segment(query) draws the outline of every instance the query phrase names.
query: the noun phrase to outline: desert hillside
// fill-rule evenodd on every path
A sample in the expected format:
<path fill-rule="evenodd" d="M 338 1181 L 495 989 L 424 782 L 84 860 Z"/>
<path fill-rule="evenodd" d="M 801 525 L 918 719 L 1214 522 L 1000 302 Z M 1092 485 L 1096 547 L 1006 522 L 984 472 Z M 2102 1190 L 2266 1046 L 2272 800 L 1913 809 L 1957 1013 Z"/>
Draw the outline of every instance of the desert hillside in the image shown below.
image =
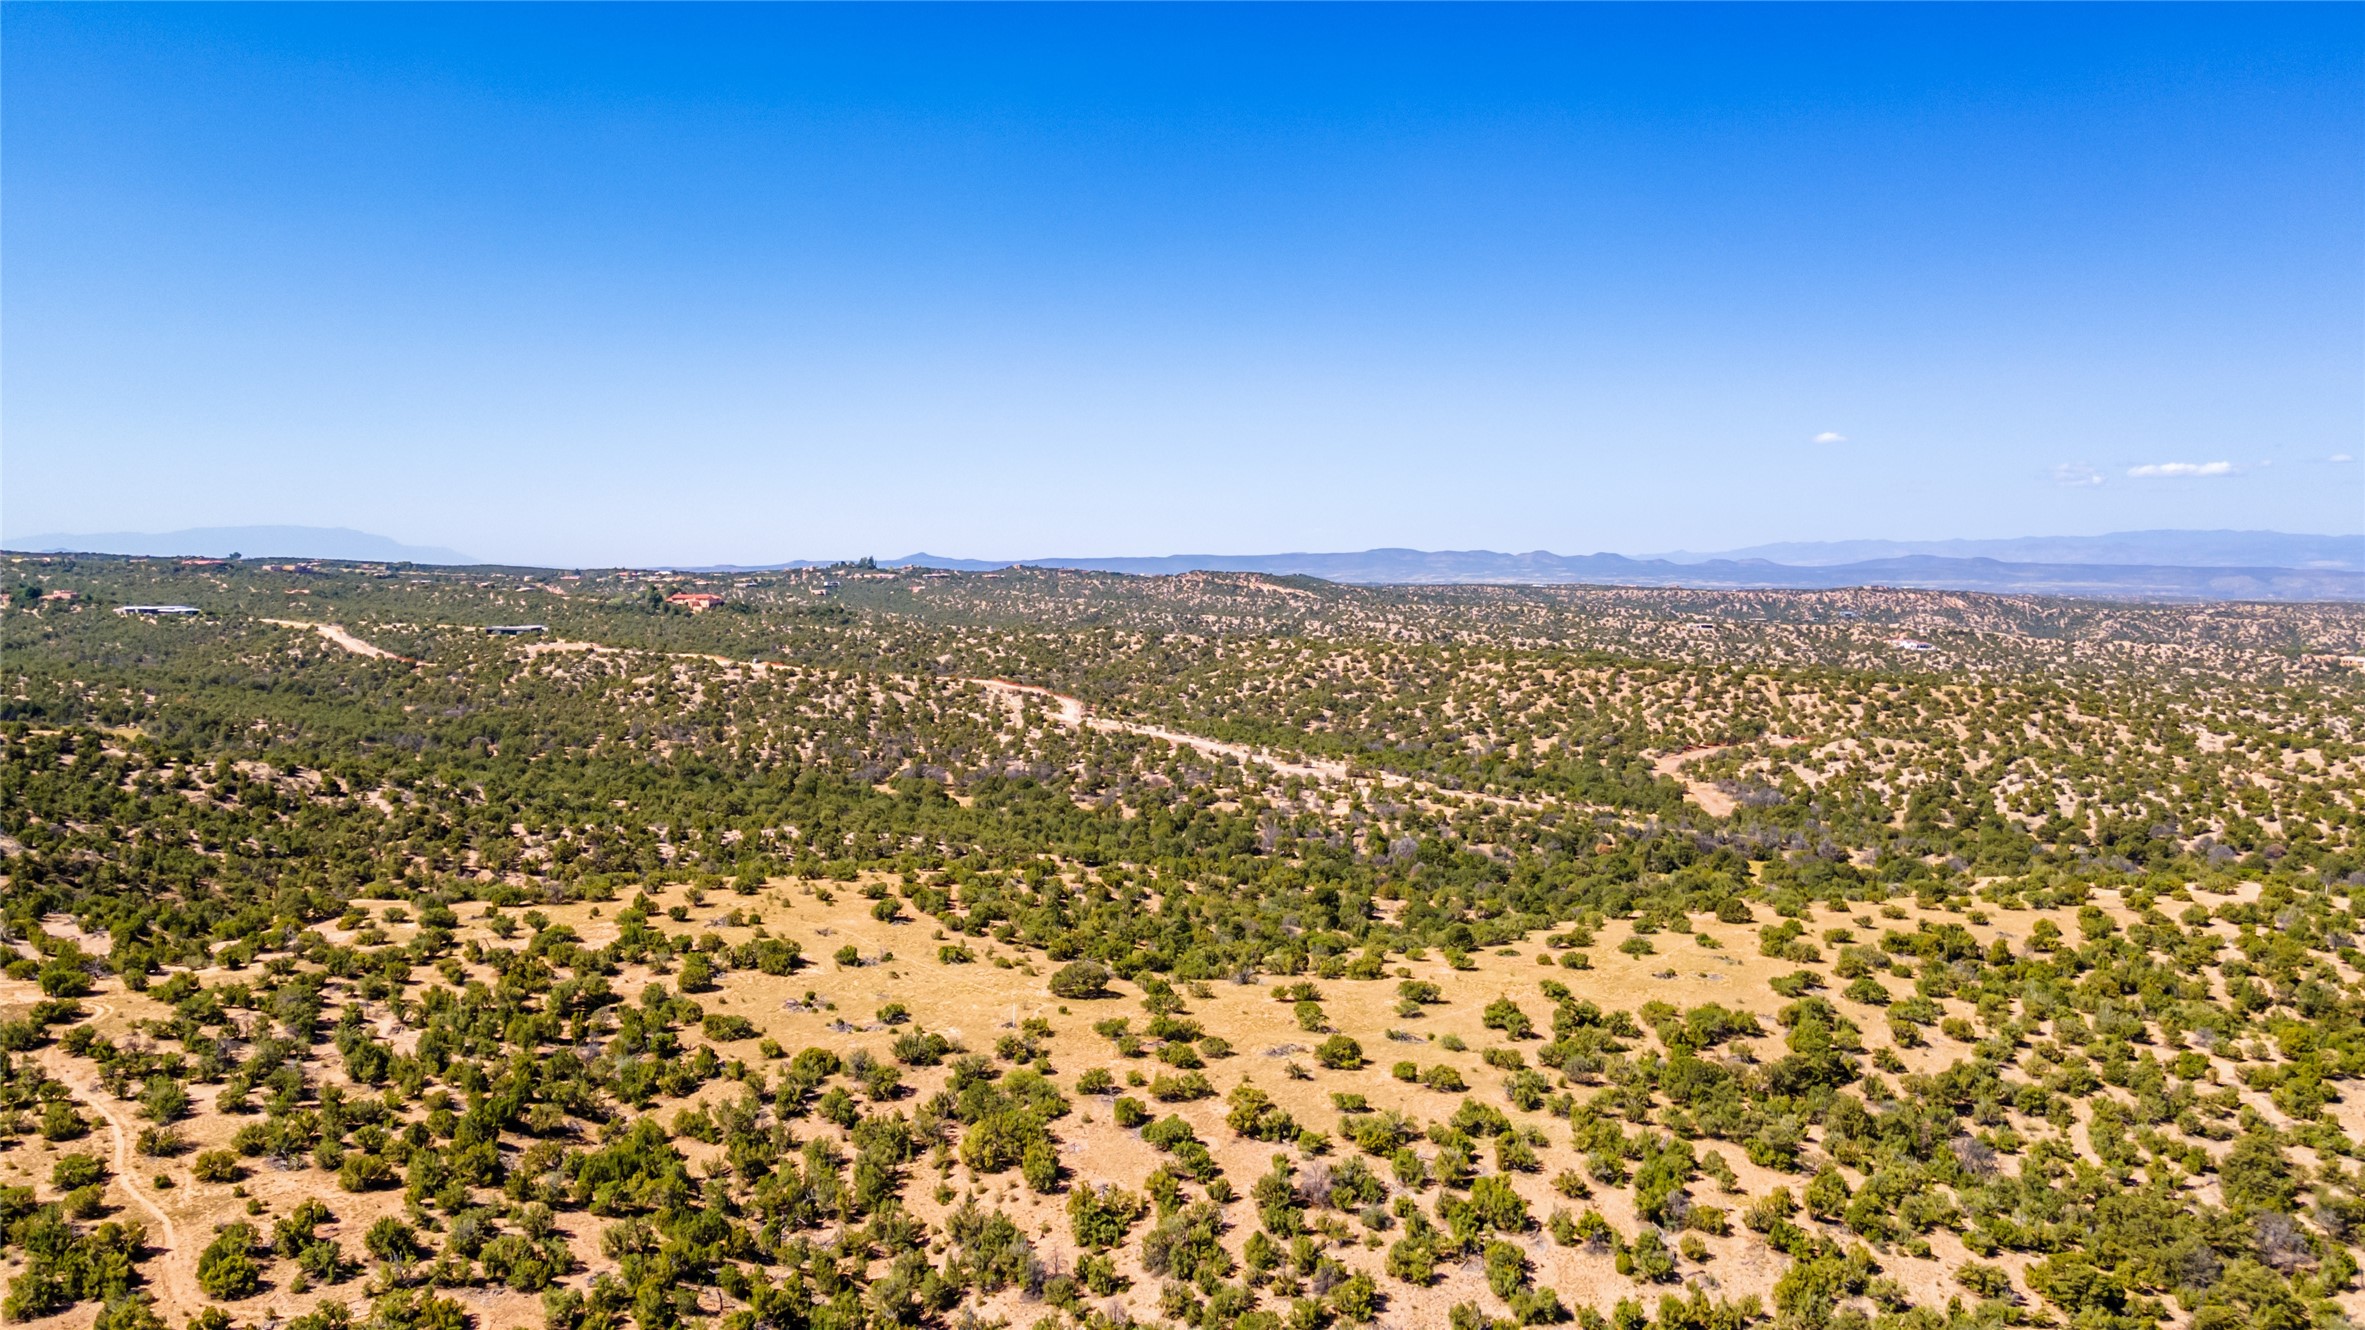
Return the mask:
<path fill-rule="evenodd" d="M 0 1213 L 8 1319 L 57 1327 L 1198 1326 L 1581 1324 L 1591 1330 L 1933 1330 L 2001 1326 L 2338 1328 L 2357 1314 L 2361 1026 L 2360 611 L 2334 606 L 2110 606 L 1938 593 L 1345 588 L 1293 578 L 841 569 L 698 584 L 638 576 L 25 559 L 0 633 L 6 979 L 0 979 Z"/>

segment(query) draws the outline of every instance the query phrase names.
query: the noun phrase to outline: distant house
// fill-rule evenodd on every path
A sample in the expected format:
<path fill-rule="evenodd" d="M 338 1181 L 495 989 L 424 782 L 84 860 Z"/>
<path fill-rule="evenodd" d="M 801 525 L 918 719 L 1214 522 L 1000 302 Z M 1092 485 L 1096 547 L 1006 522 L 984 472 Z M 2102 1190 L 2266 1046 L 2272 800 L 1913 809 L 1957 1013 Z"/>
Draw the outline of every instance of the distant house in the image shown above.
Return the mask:
<path fill-rule="evenodd" d="M 716 594 L 697 592 L 683 592 L 666 596 L 667 603 L 684 606 L 695 613 L 718 607 L 724 604 L 724 597 Z"/>
<path fill-rule="evenodd" d="M 39 598 L 44 601 L 65 604 L 72 604 L 80 599 L 80 593 L 66 589 L 58 589 L 44 592 Z"/>
<path fill-rule="evenodd" d="M 511 636 L 543 633 L 547 631 L 546 625 L 536 624 L 488 625 L 484 630 L 488 635 L 501 636 Z"/>
<path fill-rule="evenodd" d="M 1934 645 L 1927 642 L 1905 637 L 1900 637 L 1892 641 L 1891 645 L 1900 650 L 1923 652 L 1932 651 L 1936 649 Z"/>
<path fill-rule="evenodd" d="M 177 604 L 157 604 L 155 605 L 128 605 L 117 607 L 115 613 L 127 615 L 132 614 L 150 616 L 192 616 L 201 613 L 199 607 Z"/>

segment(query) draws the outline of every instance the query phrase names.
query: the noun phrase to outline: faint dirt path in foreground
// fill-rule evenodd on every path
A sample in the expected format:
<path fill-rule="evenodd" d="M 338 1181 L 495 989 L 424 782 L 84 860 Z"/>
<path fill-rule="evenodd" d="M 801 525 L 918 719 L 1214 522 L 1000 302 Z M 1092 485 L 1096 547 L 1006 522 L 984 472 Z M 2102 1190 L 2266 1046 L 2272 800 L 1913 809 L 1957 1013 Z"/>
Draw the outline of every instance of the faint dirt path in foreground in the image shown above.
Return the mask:
<path fill-rule="evenodd" d="M 1613 811 L 1596 805 L 1531 801 L 1476 791 L 1453 789 L 1384 770 L 1370 776 L 1355 776 L 1345 761 L 1321 759 L 1292 760 L 1249 745 L 1222 741 L 1147 724 L 1090 715 L 1081 699 L 1040 687 L 998 678 L 969 678 L 960 680 L 1001 696 L 1015 707 L 1023 697 L 1046 699 L 1055 705 L 1057 723 L 1066 728 L 1128 734 L 1161 740 L 1209 756 L 1262 765 L 1281 775 L 1327 783 L 1375 785 L 1387 789 L 1402 789 L 1427 798 L 1471 800 L 1505 808 L 1541 811 L 1553 807 L 1573 807 Z"/>
<path fill-rule="evenodd" d="M 112 1167 L 118 1186 L 154 1221 L 157 1231 L 155 1242 L 162 1277 L 159 1281 L 174 1305 L 159 1308 L 160 1313 L 176 1309 L 186 1315 L 208 1304 L 195 1281 L 191 1257 L 181 1242 L 177 1226 L 136 1171 L 131 1149 L 131 1130 L 111 1104 L 111 1097 L 77 1057 L 61 1058 L 62 1067 L 44 1059 L 44 1066 L 105 1121 L 113 1138 Z M 94 1021 L 111 1013 L 108 1003 L 90 1003 L 91 1017 Z"/>
<path fill-rule="evenodd" d="M 353 654 L 373 658 L 398 660 L 415 663 L 413 659 L 384 649 L 356 637 L 340 625 L 328 623 L 265 618 L 260 622 L 295 629 L 308 629 L 314 631 L 333 644 Z"/>

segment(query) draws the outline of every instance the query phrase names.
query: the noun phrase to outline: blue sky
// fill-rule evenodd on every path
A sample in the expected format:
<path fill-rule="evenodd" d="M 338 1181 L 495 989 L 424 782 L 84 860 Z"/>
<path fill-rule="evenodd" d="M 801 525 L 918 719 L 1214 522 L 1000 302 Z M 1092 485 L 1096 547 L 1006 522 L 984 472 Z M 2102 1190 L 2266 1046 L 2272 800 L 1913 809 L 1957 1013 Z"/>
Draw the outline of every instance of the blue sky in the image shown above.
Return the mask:
<path fill-rule="evenodd" d="M 2000 536 L 2163 526 L 2362 529 L 2365 384 L 2365 28 L 2354 5 L 1842 6 L 84 6 L 11 4 L 5 12 L 0 523 L 13 534 L 287 522 L 351 526 L 494 558 L 562 562 L 749 561 L 912 551 L 995 557 L 1421 546 L 1637 552 L 1810 538 Z"/>

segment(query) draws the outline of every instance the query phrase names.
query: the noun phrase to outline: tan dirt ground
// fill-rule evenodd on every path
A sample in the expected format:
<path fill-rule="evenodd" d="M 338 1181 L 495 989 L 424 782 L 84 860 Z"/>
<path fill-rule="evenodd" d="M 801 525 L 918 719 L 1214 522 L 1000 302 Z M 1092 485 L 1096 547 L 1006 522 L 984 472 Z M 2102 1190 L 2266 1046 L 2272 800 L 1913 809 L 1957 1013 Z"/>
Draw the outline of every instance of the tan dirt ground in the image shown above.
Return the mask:
<path fill-rule="evenodd" d="M 1655 774 L 1677 780 L 1684 786 L 1689 798 L 1707 814 L 1720 818 L 1729 817 L 1738 805 L 1732 796 L 1712 782 L 1687 776 L 1683 770 L 1688 763 L 1724 751 L 1728 745 L 1713 746 L 1687 749 L 1657 757 L 1651 766 Z"/>
<path fill-rule="evenodd" d="M 1648 957 L 1618 951 L 1630 928 L 1618 921 L 1599 931 L 1587 971 L 1540 965 L 1534 942 L 1474 957 L 1476 969 L 1455 972 L 1435 953 L 1415 962 L 1392 956 L 1383 981 L 1318 980 L 1329 1025 L 1358 1039 L 1371 1065 L 1353 1073 L 1320 1069 L 1289 1005 L 1272 999 L 1276 977 L 1247 985 L 1219 982 L 1187 1000 L 1188 1014 L 1237 1050 L 1207 1068 L 1218 1098 L 1155 1109 L 1189 1119 L 1240 1194 L 1268 1168 L 1275 1147 L 1232 1137 L 1221 1095 L 1244 1081 L 1260 1086 L 1307 1127 L 1334 1129 L 1333 1092 L 1354 1092 L 1423 1121 L 1448 1118 L 1462 1097 L 1394 1081 L 1387 1066 L 1400 1059 L 1456 1066 L 1477 1097 L 1546 1132 L 1540 1171 L 1512 1177 L 1536 1217 L 1593 1207 L 1627 1235 L 1637 1227 L 1628 1190 L 1597 1187 L 1585 1202 L 1561 1198 L 1548 1179 L 1582 1165 L 1564 1121 L 1511 1110 L 1479 1051 L 1504 1041 L 1480 1022 L 1484 1005 L 1506 995 L 1547 1028 L 1551 1009 L 1536 986 L 1549 977 L 1607 1008 L 1632 1010 L 1654 998 L 1685 1007 L 1711 1001 L 1758 1013 L 1768 1036 L 1725 1046 L 1726 1055 L 1769 1058 L 1782 1052 L 1772 1015 L 1786 1003 L 1765 982 L 1800 966 L 1758 955 L 1755 926 L 1696 917 L 1697 936 L 1659 932 Z M 698 999 L 709 1011 L 742 1014 L 791 1052 L 809 1045 L 886 1057 L 894 1034 L 872 1015 L 889 1000 L 906 1004 L 917 1027 L 941 1030 L 981 1053 L 1019 1020 L 1039 1015 L 1052 1023 L 1051 1059 L 1063 1088 L 1089 1066 L 1152 1075 L 1165 1068 L 1152 1058 L 1128 1063 L 1089 1027 L 1109 1015 L 1147 1021 L 1130 984 L 1112 998 L 1064 1004 L 1047 994 L 1048 962 L 974 937 L 975 964 L 939 964 L 934 919 L 879 923 L 852 883 L 773 883 L 756 898 L 713 891 L 669 931 L 717 932 L 734 944 L 754 934 L 719 922 L 731 909 L 755 910 L 768 930 L 802 944 L 808 964 L 791 977 L 732 971 Z M 35 1055 L 108 1119 L 89 1138 L 57 1148 L 31 1137 L 0 1153 L 0 1182 L 37 1185 L 46 1200 L 48 1167 L 65 1149 L 117 1154 L 109 1201 L 148 1221 L 161 1257 L 145 1266 L 161 1314 L 175 1325 L 196 1308 L 190 1265 L 217 1225 L 244 1216 L 263 1230 L 305 1196 L 319 1195 L 337 1218 L 322 1230 L 359 1258 L 361 1233 L 381 1214 L 400 1212 L 400 1191 L 348 1195 L 313 1168 L 282 1172 L 253 1159 L 240 1184 L 197 1184 L 188 1174 L 194 1150 L 224 1145 L 242 1120 L 212 1112 L 212 1087 L 192 1086 L 198 1108 L 183 1127 L 194 1148 L 173 1160 L 139 1159 L 127 1147 L 141 1125 L 134 1104 L 105 1102 L 85 1063 L 52 1046 Z M 1054 1126 L 1071 1177 L 1137 1188 L 1164 1156 L 1112 1122 L 1105 1100 L 1074 1096 L 1074 1110 Z M 1404 1330 L 1442 1324 L 1447 1306 L 1469 1300 L 1502 1315 L 1475 1261 L 1447 1270 L 1433 1287 L 1414 1289 L 1379 1274 L 1381 1249 L 1362 1247 L 1336 1253 L 1351 1267 L 1373 1270 L 1389 1300 L 1379 1324 Z M 1540 1229 L 1526 1239 L 1538 1284 L 1554 1287 L 1570 1307 L 1656 1297 L 1679 1286 L 1639 1286 L 1613 1272 L 1610 1255 L 1558 1248 Z M 1006 1209 L 1062 1269 L 1074 1266 L 1062 1196 L 1034 1196 L 1013 1172 L 977 1178 L 955 1162 L 942 1179 L 956 1194 Z M 1731 1237 L 1706 1239 L 1710 1260 L 1683 1263 L 1679 1275 L 1724 1296 L 1769 1295 L 1785 1261 L 1737 1225 Z M 1931 917 L 1965 924 L 1981 940 L 2025 937 L 2039 911 L 1996 911 L 1987 923 L 1900 903 L 1812 913 L 1809 937 L 1851 926 L 1860 942 Z M 1929 1261 L 1888 1252 L 1881 1262 L 1924 1305 L 1942 1306 L 1957 1291 L 1948 1273 L 1966 1257 L 1958 1242 L 1940 1233 Z M 328 1295 L 358 1301 L 370 1277 L 300 1295 L 289 1291 L 292 1263 L 276 1262 L 266 1291 L 231 1308 L 243 1325 L 296 1314 Z M 1726 1196 L 1707 1178 L 1692 1184 L 1695 1200 L 1738 1211 L 1776 1184 L 1799 1192 L 1807 1178 L 1755 1168 L 1736 1146 L 1703 1140 L 1735 1169 L 1742 1194 Z M 540 1324 L 538 1300 L 502 1290 L 453 1291 L 486 1328 Z M 110 984 L 90 1005 L 98 1030 L 120 1041 L 130 1019 L 162 1015 L 160 1003 Z M 541 907 L 594 945 L 613 937 L 618 902 Z M 564 1282 L 578 1287 L 613 1264 L 597 1255 L 599 1219 L 577 1212 L 559 1216 L 585 1265 Z M 1395 1014 L 1399 973 L 1438 983 L 1447 999 L 1413 1020 Z M 935 1198 L 939 1177 L 925 1159 L 912 1168 L 905 1202 L 933 1224 L 950 1208 Z M 1909 1071 L 1936 1071 L 1968 1051 L 1933 1028 L 1926 1048 L 1896 1050 Z M 1159 1282 L 1138 1267 L 1138 1244 L 1120 1255 L 1136 1315 L 1154 1316 Z M 1823 992 L 1859 1024 L 1871 1049 L 1890 1045 L 1884 1013 L 1838 997 L 1836 980 Z M 1005 1291 L 980 1309 L 1025 1326 L 1047 1311 Z M 906 1069 L 905 1112 L 943 1085 L 945 1069 Z M 0 1015 L 14 1014 L 39 996 L 28 983 L 0 980 Z M 340 1061 L 324 1042 L 310 1070 L 316 1082 L 341 1082 Z M 1245 1199 L 1230 1206 L 1234 1254 L 1256 1224 Z M 478 921 L 484 907 L 464 904 L 462 937 L 502 946 Z M 631 967 L 612 983 L 629 1000 L 656 975 Z M 96 1311 L 87 1303 L 47 1324 L 78 1330 Z M 753 1040 L 719 1047 L 724 1058 L 761 1062 Z M 867 963 L 842 970 L 829 957 L 853 942 Z M 741 1093 L 735 1082 L 719 1080 L 692 1102 Z M 810 991 L 835 1010 L 785 1011 Z M 799 1136 L 840 1134 L 814 1117 L 798 1123 Z M 677 1144 L 696 1162 L 716 1152 L 686 1137 Z M 2031 1139 L 2049 1129 L 2013 1114 L 2013 1126 Z M 2074 935 L 2074 910 L 2043 912 Z M 679 886 L 660 889 L 661 904 L 687 903 Z M 377 924 L 400 942 L 416 925 Z M 1453 1053 L 1436 1042 L 1451 1033 L 1469 1046 Z M 2271 1113 L 2267 1098 L 2244 1090 L 2243 1101 Z M 667 1102 L 655 1111 L 668 1123 L 683 1104 Z M 1416 1034 L 1416 1043 L 1388 1039 L 1391 1028 Z M 1946 1002 L 1947 1015 L 1972 1015 L 1962 1002 Z M 2025 1259 L 1999 1259 L 2017 1278 Z M 261 1201 L 262 1215 L 247 1216 L 245 1198 Z M 161 1173 L 176 1183 L 160 1191 L 149 1180 Z M 2341 1104 L 2344 1125 L 2365 1113 Z M 1331 1162 L 1354 1149 L 1334 1141 Z M 839 1019 L 866 1030 L 832 1031 Z M 206 970 L 209 984 L 236 977 Z"/>
<path fill-rule="evenodd" d="M 264 623 L 298 630 L 309 629 L 316 632 L 326 640 L 350 653 L 371 658 L 406 660 L 411 659 L 374 645 L 354 635 L 338 624 L 263 618 Z"/>

